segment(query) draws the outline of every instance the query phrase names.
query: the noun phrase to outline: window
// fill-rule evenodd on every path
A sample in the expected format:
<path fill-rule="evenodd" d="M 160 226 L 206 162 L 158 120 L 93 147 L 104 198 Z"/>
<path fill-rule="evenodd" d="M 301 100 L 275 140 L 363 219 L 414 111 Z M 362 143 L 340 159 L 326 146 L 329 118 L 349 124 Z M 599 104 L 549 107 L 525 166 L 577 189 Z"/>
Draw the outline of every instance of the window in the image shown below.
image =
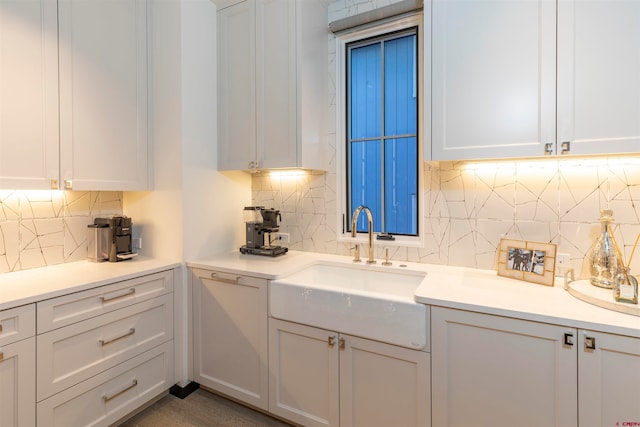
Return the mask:
<path fill-rule="evenodd" d="M 346 209 L 351 212 L 360 205 L 365 205 L 371 210 L 374 220 L 374 231 L 398 235 L 417 236 L 419 231 L 419 170 L 421 162 L 419 146 L 418 129 L 419 120 L 418 27 L 414 26 L 377 35 L 365 39 L 349 41 L 344 43 L 345 63 L 345 159 Z M 357 231 L 367 231 L 367 221 L 363 214 L 357 225 Z M 347 215 L 346 232 L 351 230 L 351 217 Z"/>

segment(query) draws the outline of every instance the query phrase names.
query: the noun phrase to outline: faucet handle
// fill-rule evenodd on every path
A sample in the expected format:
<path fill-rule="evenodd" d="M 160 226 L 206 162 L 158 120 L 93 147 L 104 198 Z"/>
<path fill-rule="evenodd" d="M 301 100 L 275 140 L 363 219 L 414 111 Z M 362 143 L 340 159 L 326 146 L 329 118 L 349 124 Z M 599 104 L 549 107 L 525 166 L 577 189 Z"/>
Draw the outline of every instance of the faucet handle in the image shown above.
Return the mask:
<path fill-rule="evenodd" d="M 360 246 L 359 244 L 355 244 L 355 246 L 349 249 L 355 249 L 353 262 L 356 263 L 357 263 L 361 262 L 360 255 Z"/>
<path fill-rule="evenodd" d="M 389 261 L 389 253 L 388 248 L 385 248 L 385 259 L 383 263 L 381 264 L 384 266 L 391 266 L 392 264 L 393 263 Z"/>

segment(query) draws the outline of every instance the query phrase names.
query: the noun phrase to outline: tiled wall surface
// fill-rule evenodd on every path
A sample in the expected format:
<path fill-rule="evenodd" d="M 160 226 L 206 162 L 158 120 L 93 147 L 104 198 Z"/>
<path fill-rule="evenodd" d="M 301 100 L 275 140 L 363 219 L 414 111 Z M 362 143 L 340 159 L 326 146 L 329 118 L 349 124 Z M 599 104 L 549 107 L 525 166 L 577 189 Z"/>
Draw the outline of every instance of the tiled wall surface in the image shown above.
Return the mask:
<path fill-rule="evenodd" d="M 599 232 L 599 215 L 601 209 L 612 208 L 616 222 L 616 236 L 627 259 L 640 229 L 640 157 L 613 157 L 586 159 L 543 159 L 538 161 L 462 162 L 424 163 L 424 189 L 423 187 L 425 248 L 388 247 L 393 259 L 489 269 L 495 268 L 495 255 L 501 237 L 555 243 L 559 252 L 570 254 L 572 266 L 578 275 L 583 271 L 583 262 Z M 291 233 L 290 247 L 297 250 L 348 254 L 348 244 L 337 242 L 336 164 L 333 160 L 327 173 L 288 175 L 255 174 L 252 179 L 252 203 L 282 210 L 281 231 Z M 393 3 L 387 0 L 339 0 L 329 5 L 329 21 L 349 16 Z M 330 117 L 335 118 L 335 42 L 329 37 Z M 633 257 L 632 274 L 640 274 L 640 252 Z M 335 122 L 328 137 L 335 150 Z M 381 257 L 383 245 L 377 245 L 377 257 Z"/>
<path fill-rule="evenodd" d="M 0 190 L 0 273 L 15 271 L 87 259 L 87 225 L 92 223 L 94 218 L 118 214 L 122 215 L 122 192 L 40 191 L 16 191 Z"/>
<path fill-rule="evenodd" d="M 429 263 L 490 269 L 495 268 L 495 255 L 501 237 L 555 243 L 559 252 L 571 254 L 571 265 L 579 276 L 583 268 L 583 263 L 599 233 L 599 212 L 607 207 L 614 211 L 616 238 L 627 259 L 640 231 L 640 157 L 612 157 L 608 158 L 525 161 L 425 163 L 423 197 L 426 240 L 424 248 L 408 248 L 388 247 L 393 259 Z M 291 234 L 290 248 L 298 250 L 348 254 L 348 245 L 337 241 L 337 221 L 334 171 L 326 174 L 302 174 L 297 176 L 258 174 L 252 178 L 253 203 L 282 210 L 281 231 Z M 640 252 L 633 257 L 632 273 L 640 273 Z M 377 257 L 381 257 L 384 245 L 376 243 Z"/>

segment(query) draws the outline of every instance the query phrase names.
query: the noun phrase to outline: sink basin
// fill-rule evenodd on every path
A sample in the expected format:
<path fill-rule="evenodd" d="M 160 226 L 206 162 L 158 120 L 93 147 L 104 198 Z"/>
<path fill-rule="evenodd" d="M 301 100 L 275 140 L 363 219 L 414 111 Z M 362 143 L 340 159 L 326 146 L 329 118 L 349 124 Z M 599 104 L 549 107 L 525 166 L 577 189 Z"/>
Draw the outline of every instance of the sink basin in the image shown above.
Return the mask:
<path fill-rule="evenodd" d="M 414 292 L 426 275 L 425 272 L 367 265 L 316 263 L 290 275 L 271 282 L 269 290 L 270 294 L 270 312 L 272 317 L 310 325 L 415 349 L 423 349 L 427 343 L 427 306 L 414 302 Z"/>

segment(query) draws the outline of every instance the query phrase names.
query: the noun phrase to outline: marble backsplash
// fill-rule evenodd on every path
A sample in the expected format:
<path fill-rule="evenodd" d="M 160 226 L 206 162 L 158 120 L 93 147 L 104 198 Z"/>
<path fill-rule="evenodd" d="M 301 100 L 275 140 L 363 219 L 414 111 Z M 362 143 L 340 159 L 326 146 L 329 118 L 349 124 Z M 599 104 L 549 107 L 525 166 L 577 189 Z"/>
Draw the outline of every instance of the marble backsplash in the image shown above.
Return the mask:
<path fill-rule="evenodd" d="M 93 223 L 93 218 L 121 214 L 123 210 L 121 192 L 40 191 L 26 191 L 0 190 L 0 273 L 15 271 L 87 259 L 87 225 Z"/>
<path fill-rule="evenodd" d="M 489 269 L 495 269 L 496 251 L 502 237 L 524 240 L 556 243 L 558 253 L 570 254 L 570 263 L 578 276 L 584 276 L 583 263 L 599 233 L 599 214 L 602 209 L 609 208 L 614 211 L 616 238 L 627 260 L 640 230 L 640 156 L 606 158 L 522 160 L 491 162 L 425 162 L 424 167 L 424 185 L 423 189 L 425 246 L 421 248 L 395 247 L 376 242 L 376 257 L 382 258 L 384 248 L 388 247 L 391 258 L 397 260 Z M 336 172 L 320 173 L 300 172 L 296 174 L 255 174 L 252 179 L 252 203 L 281 210 L 281 232 L 290 233 L 290 249 L 340 254 L 349 254 L 349 244 L 337 240 Z M 632 274 L 640 274 L 640 252 L 633 257 Z"/>

